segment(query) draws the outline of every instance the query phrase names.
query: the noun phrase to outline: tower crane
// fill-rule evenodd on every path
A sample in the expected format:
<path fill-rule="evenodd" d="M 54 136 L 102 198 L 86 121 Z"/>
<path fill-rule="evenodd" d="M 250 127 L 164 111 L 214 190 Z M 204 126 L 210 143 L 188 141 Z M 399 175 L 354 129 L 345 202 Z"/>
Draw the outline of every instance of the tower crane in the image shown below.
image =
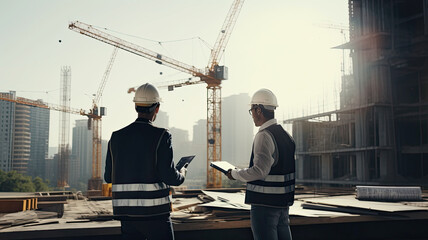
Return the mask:
<path fill-rule="evenodd" d="M 221 173 L 209 167 L 209 163 L 215 161 L 221 161 L 221 84 L 222 80 L 227 80 L 227 66 L 219 66 L 219 62 L 223 54 L 236 21 L 243 4 L 245 0 L 234 0 L 221 29 L 210 55 L 208 65 L 204 69 L 200 69 L 142 47 L 109 34 L 96 29 L 90 25 L 82 22 L 76 21 L 69 24 L 69 29 L 122 49 L 129 52 L 143 57 L 158 63 L 192 75 L 200 79 L 199 83 L 207 83 L 207 94 L 207 188 L 221 188 Z"/>
<path fill-rule="evenodd" d="M 84 112 L 84 113 L 80 115 L 84 115 L 88 117 L 88 128 L 91 129 L 92 127 L 92 176 L 88 183 L 88 190 L 101 190 L 103 181 L 101 177 L 101 160 L 102 156 L 101 133 L 101 120 L 105 113 L 103 107 L 99 108 L 98 105 L 104 89 L 113 64 L 116 57 L 118 48 L 115 47 L 111 56 L 109 62 L 105 71 L 97 92 L 93 99 L 92 108 L 88 113 Z"/>
<path fill-rule="evenodd" d="M 88 183 L 88 190 L 102 190 L 101 165 L 102 152 L 101 137 L 101 118 L 105 115 L 104 108 L 99 108 L 98 105 L 107 81 L 108 77 L 117 54 L 117 48 L 114 49 L 108 64 L 97 92 L 94 97 L 92 104 L 92 108 L 87 112 L 81 109 L 76 109 L 64 106 L 47 103 L 40 101 L 35 101 L 30 99 L 18 97 L 15 98 L 8 94 L 0 94 L 0 100 L 4 100 L 21 104 L 54 110 L 69 113 L 82 115 L 88 117 L 88 128 L 92 130 L 92 176 Z M 66 176 L 59 176 L 62 182 L 61 187 L 65 186 L 67 181 Z M 60 169 L 59 174 L 67 172 L 67 169 Z"/>

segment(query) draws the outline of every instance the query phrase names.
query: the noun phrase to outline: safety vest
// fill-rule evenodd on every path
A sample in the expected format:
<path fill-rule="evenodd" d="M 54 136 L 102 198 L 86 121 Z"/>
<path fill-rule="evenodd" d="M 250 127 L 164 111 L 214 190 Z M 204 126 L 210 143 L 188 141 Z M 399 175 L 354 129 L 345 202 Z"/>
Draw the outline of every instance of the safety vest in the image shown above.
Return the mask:
<path fill-rule="evenodd" d="M 295 143 L 291 136 L 279 125 L 275 124 L 266 128 L 264 131 L 268 131 L 272 138 L 275 144 L 275 149 L 278 153 L 278 158 L 276 163 L 271 169 L 266 179 L 247 182 L 245 203 L 250 204 L 262 205 L 274 207 L 287 207 L 293 205 L 294 201 L 295 181 L 295 159 L 294 155 L 295 151 Z M 250 167 L 253 167 L 254 151 L 253 149 L 250 161 Z"/>
<path fill-rule="evenodd" d="M 155 127 L 143 119 L 137 119 L 137 121 L 122 129 L 113 133 L 109 143 L 111 158 L 112 156 L 112 182 L 113 212 L 115 216 L 129 216 L 144 217 L 171 213 L 171 202 L 170 187 L 161 181 L 158 176 L 156 167 L 157 159 L 157 150 L 161 139 L 164 134 L 168 134 L 165 129 Z"/>

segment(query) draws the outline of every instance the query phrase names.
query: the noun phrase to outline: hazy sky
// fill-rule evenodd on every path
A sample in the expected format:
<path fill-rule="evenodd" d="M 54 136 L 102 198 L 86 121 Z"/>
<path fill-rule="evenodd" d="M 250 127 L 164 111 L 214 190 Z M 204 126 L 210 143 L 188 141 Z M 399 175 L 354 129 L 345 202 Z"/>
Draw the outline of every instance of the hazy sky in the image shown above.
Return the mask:
<path fill-rule="evenodd" d="M 92 102 L 92 94 L 96 93 L 114 47 L 67 29 L 68 24 L 75 20 L 108 29 L 108 33 L 199 68 L 207 67 L 210 48 L 214 43 L 233 0 L 202 1 L 198 0 L 123 0 L 72 0 L 55 1 L 51 0 L 0 0 L 0 92 L 15 90 L 18 96 L 43 100 L 50 103 L 59 104 L 60 66 L 71 66 L 72 73 L 71 88 L 71 107 L 89 109 Z M 247 0 L 243 6 L 221 63 L 229 67 L 229 79 L 222 83 L 222 97 L 243 93 L 251 95 L 260 88 L 270 88 L 277 96 L 280 106 L 277 110 L 277 118 L 281 120 L 306 114 L 323 109 L 318 107 L 317 103 L 323 103 L 327 106 L 334 107 L 333 97 L 339 93 L 342 50 L 330 49 L 345 42 L 340 30 L 324 27 L 330 25 L 348 25 L 348 0 L 271 0 L 267 1 Z M 119 50 L 101 100 L 101 105 L 107 107 L 107 115 L 103 119 L 103 139 L 108 139 L 113 131 L 125 126 L 136 118 L 132 100 L 133 95 L 126 92 L 128 88 L 149 82 L 156 83 L 186 78 L 190 76 L 125 51 Z M 171 126 L 191 131 L 194 122 L 206 117 L 206 84 L 182 87 L 172 92 L 161 90 L 163 101 L 160 109 L 168 113 Z M 56 146 L 58 141 L 58 112 L 51 111 L 50 146 Z M 75 119 L 85 119 L 78 115 L 71 115 L 71 128 Z M 247 110 L 250 106 L 246 105 L 242 109 Z"/>

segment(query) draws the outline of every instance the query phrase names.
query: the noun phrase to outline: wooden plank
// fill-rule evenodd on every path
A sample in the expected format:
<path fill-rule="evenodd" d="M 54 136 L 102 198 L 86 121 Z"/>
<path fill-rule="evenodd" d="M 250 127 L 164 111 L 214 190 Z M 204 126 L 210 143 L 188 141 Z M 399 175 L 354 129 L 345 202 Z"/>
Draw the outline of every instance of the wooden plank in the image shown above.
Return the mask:
<path fill-rule="evenodd" d="M 376 216 L 380 214 L 376 211 L 368 210 L 359 208 L 349 207 L 340 207 L 328 205 L 320 204 L 306 203 L 302 203 L 301 205 L 303 209 L 317 210 L 324 211 L 330 215 L 331 215 L 331 212 L 336 212 L 353 214 L 364 215 L 372 215 Z"/>
<path fill-rule="evenodd" d="M 35 209 L 36 205 L 35 202 L 36 198 L 31 198 L 30 201 L 30 210 Z"/>
<path fill-rule="evenodd" d="M 290 208 L 289 213 L 291 217 L 306 218 L 319 218 L 324 217 L 328 218 L 343 217 L 355 217 L 359 215 L 352 214 L 339 212 L 320 210 L 308 209 L 304 209 L 302 206 L 303 202 L 298 200 L 294 202 L 294 203 Z"/>
<path fill-rule="evenodd" d="M 31 204 L 31 199 L 27 199 L 26 202 L 26 210 L 31 210 L 32 202 Z"/>
<path fill-rule="evenodd" d="M 57 220 L 45 220 L 47 221 L 42 221 L 30 224 L 27 224 L 22 227 L 30 227 L 44 225 L 53 224 L 57 224 L 60 222 Z"/>
<path fill-rule="evenodd" d="M 173 211 L 178 211 L 180 210 L 189 208 L 195 206 L 199 205 L 201 203 L 191 203 L 193 204 L 184 205 L 176 207 L 173 207 Z"/>
<path fill-rule="evenodd" d="M 68 201 L 49 201 L 47 202 L 38 202 L 38 205 L 39 207 L 51 205 L 64 204 L 68 203 L 66 202 Z"/>
<path fill-rule="evenodd" d="M 199 205 L 199 204 L 203 203 L 202 201 L 197 198 L 174 198 L 172 203 L 173 211 L 177 211 L 195 206 Z"/>
<path fill-rule="evenodd" d="M 39 196 L 37 197 L 39 202 L 54 201 L 66 201 L 68 199 L 67 196 Z"/>
<path fill-rule="evenodd" d="M 15 199 L 7 200 L 1 199 L 0 202 L 0 212 L 3 213 L 10 213 L 14 212 L 25 211 L 27 208 L 27 199 Z"/>
<path fill-rule="evenodd" d="M 25 198 L 29 198 L 36 197 L 36 195 L 35 193 L 23 192 L 0 192 L 0 199 L 8 199 Z"/>

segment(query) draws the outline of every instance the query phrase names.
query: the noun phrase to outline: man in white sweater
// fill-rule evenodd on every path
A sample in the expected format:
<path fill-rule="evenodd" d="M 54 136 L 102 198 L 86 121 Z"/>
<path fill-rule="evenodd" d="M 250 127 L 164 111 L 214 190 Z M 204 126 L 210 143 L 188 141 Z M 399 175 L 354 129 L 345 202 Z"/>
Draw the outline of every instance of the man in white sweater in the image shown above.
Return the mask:
<path fill-rule="evenodd" d="M 242 169 L 229 169 L 227 175 L 229 179 L 242 181 L 247 183 L 245 203 L 251 204 L 251 226 L 253 234 L 255 240 L 270 239 L 292 239 L 289 224 L 289 207 L 294 203 L 295 173 L 295 144 L 292 138 L 277 122 L 274 115 L 274 111 L 278 106 L 276 97 L 269 89 L 261 89 L 252 96 L 250 113 L 253 118 L 256 127 L 260 127 L 254 139 L 252 152 L 249 167 Z"/>

